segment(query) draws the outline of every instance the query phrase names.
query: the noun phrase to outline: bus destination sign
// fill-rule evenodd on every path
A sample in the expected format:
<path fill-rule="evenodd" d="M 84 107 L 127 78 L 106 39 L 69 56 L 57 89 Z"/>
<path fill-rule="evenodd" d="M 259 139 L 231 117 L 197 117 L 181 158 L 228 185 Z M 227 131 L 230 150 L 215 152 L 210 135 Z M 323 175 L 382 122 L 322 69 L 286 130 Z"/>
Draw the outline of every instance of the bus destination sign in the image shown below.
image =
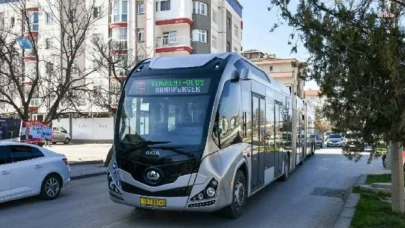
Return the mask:
<path fill-rule="evenodd" d="M 135 80 L 133 84 L 133 90 L 136 95 L 159 95 L 180 94 L 201 94 L 208 93 L 209 87 L 210 79 L 206 78 L 202 78 L 194 79 L 184 78 L 186 79 L 153 79 L 139 80 Z"/>

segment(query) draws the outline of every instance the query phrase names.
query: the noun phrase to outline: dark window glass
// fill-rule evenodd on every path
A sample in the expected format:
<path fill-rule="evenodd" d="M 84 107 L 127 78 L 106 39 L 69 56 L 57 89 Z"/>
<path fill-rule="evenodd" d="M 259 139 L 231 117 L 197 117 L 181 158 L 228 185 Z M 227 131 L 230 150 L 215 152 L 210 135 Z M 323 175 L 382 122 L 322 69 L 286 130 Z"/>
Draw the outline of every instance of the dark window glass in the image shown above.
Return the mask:
<path fill-rule="evenodd" d="M 240 114 L 240 87 L 239 83 L 234 83 L 227 81 L 224 86 L 219 104 L 218 110 L 216 116 L 214 130 L 213 134 L 213 138 L 217 145 L 222 149 L 234 144 L 242 142 L 242 134 L 240 126 L 242 121 L 242 117 Z"/>
<path fill-rule="evenodd" d="M 245 60 L 244 59 L 240 59 L 234 64 L 237 70 L 240 70 L 244 68 L 246 69 L 250 69 L 252 73 L 264 80 L 268 82 L 270 82 L 268 77 L 267 74 L 260 70 L 256 67 L 251 64 Z"/>
<path fill-rule="evenodd" d="M 36 148 L 32 148 L 32 157 L 35 158 L 43 157 L 44 156 L 42 152 L 38 149 Z"/>
<path fill-rule="evenodd" d="M 16 162 L 28 160 L 35 158 L 41 157 L 44 155 L 39 151 L 35 151 L 38 149 L 28 146 L 11 146 L 11 154 L 13 162 Z"/>
<path fill-rule="evenodd" d="M 0 165 L 6 164 L 11 162 L 11 159 L 8 148 L 5 146 L 0 146 Z"/>
<path fill-rule="evenodd" d="M 171 10 L 170 0 L 166 0 L 168 1 L 162 1 L 161 4 L 161 9 L 159 10 L 163 11 L 167 11 Z"/>

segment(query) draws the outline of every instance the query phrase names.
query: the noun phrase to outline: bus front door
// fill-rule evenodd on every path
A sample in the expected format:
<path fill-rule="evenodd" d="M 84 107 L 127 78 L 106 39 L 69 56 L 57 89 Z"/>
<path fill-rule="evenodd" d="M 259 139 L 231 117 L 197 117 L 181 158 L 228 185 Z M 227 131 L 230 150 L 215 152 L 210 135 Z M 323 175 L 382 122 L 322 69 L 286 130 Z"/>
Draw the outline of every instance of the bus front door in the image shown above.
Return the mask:
<path fill-rule="evenodd" d="M 260 95 L 253 93 L 252 96 L 252 141 L 252 173 L 251 188 L 253 192 L 264 185 L 264 176 L 265 164 L 264 160 L 265 152 L 264 154 L 265 146 L 264 148 L 265 142 L 265 123 L 266 125 L 265 116 L 265 102 L 264 98 Z"/>

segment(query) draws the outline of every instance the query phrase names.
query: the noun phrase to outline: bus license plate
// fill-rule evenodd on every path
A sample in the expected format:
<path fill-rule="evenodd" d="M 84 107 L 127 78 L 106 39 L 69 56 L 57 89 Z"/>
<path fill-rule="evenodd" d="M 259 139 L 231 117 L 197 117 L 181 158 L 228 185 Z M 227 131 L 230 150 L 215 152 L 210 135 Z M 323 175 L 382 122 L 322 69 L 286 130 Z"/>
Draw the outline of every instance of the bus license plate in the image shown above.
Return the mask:
<path fill-rule="evenodd" d="M 161 207 L 166 207 L 166 199 L 158 199 L 148 198 L 140 197 L 140 205 L 144 206 Z"/>

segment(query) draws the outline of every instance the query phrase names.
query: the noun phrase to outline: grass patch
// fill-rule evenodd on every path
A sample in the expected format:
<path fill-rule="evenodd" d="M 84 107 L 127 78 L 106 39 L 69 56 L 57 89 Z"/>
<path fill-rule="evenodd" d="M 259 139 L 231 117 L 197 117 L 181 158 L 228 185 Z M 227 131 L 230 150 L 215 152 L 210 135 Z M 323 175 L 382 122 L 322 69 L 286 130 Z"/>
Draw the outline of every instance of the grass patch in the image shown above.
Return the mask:
<path fill-rule="evenodd" d="M 366 182 L 367 185 L 374 183 L 390 183 L 391 181 L 391 174 L 383 174 L 379 175 L 368 175 Z M 404 182 L 405 180 L 405 174 L 404 176 Z"/>
<path fill-rule="evenodd" d="M 365 228 L 363 227 L 372 228 L 382 228 L 405 227 L 405 214 L 401 214 L 395 213 L 391 211 L 391 205 L 388 203 L 380 201 L 380 197 L 374 194 L 368 194 L 362 193 L 356 209 L 354 217 L 351 223 L 351 228 Z"/>
<path fill-rule="evenodd" d="M 356 208 L 355 214 L 352 220 L 351 225 L 352 228 L 361 228 L 365 227 L 370 228 L 386 228 L 401 227 L 405 227 L 405 214 L 401 214 L 395 213 L 391 211 L 391 204 L 380 200 L 387 197 L 387 195 L 381 194 L 376 194 L 369 192 L 363 191 L 358 187 L 354 187 L 353 190 L 354 193 L 360 193 L 360 199 Z M 378 182 L 384 183 L 391 182 L 391 174 L 383 174 L 381 175 L 368 175 L 367 179 L 366 184 L 370 184 Z"/>

